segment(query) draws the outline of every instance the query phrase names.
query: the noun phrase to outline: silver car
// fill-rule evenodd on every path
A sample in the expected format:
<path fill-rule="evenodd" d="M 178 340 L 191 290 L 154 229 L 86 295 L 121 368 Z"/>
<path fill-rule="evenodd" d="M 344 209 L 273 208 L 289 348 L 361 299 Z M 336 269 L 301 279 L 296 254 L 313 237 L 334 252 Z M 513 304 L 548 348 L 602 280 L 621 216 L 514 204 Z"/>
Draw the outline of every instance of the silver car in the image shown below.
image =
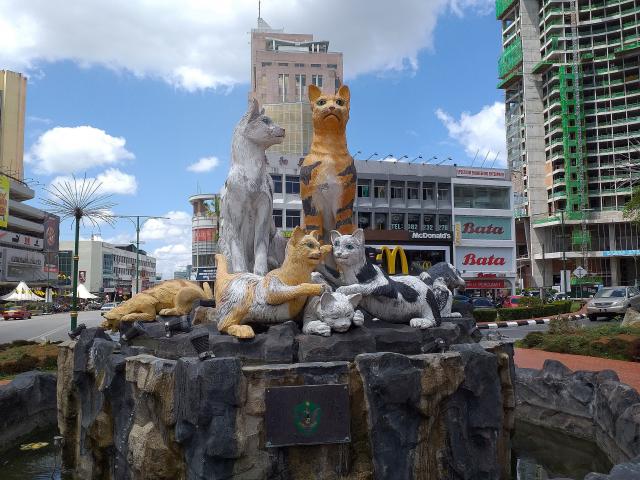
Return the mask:
<path fill-rule="evenodd" d="M 589 320 L 594 321 L 601 317 L 606 317 L 609 319 L 619 315 L 624 315 L 629 307 L 640 309 L 640 290 L 635 287 L 604 287 L 597 292 L 594 297 L 589 300 L 586 305 Z"/>

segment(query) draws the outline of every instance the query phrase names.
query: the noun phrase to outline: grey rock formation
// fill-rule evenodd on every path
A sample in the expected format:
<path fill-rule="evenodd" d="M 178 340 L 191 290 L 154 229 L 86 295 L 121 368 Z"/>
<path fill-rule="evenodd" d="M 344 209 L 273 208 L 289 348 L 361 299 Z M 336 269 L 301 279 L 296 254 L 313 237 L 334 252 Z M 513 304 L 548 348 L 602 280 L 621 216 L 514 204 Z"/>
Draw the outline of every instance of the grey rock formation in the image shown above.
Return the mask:
<path fill-rule="evenodd" d="M 54 374 L 36 371 L 31 371 L 17 375 L 8 385 L 0 385 L 0 451 L 15 444 L 22 437 L 37 429 L 51 427 L 56 425 L 56 378 Z"/>
<path fill-rule="evenodd" d="M 81 478 L 155 479 L 166 478 L 208 479 L 213 478 L 255 479 L 285 479 L 294 478 L 338 480 L 420 478 L 498 478 L 500 470 L 509 466 L 508 441 L 510 428 L 512 393 L 510 372 L 513 366 L 510 346 L 496 343 L 451 348 L 460 351 L 410 356 L 394 353 L 368 353 L 355 356 L 355 362 L 343 361 L 269 364 L 249 358 L 242 359 L 241 347 L 218 343 L 216 348 L 236 349 L 234 356 L 200 360 L 192 356 L 173 360 L 142 353 L 149 347 L 120 345 L 101 336 L 99 332 L 88 330 L 76 341 L 65 342 L 60 348 L 58 393 L 59 427 L 66 440 L 63 454 Z M 269 447 L 265 441 L 265 390 L 273 386 L 348 384 L 350 400 L 351 436 L 350 443 L 283 447 Z M 259 358 L 298 355 L 299 349 L 290 350 L 301 337 L 293 324 L 283 324 L 274 329 L 286 342 Z M 371 347 L 376 348 L 376 338 L 371 334 L 364 336 Z M 265 339 L 259 349 L 271 342 L 266 333 Z M 313 337 L 326 340 L 344 336 Z M 447 330 L 458 330 L 457 324 Z"/>

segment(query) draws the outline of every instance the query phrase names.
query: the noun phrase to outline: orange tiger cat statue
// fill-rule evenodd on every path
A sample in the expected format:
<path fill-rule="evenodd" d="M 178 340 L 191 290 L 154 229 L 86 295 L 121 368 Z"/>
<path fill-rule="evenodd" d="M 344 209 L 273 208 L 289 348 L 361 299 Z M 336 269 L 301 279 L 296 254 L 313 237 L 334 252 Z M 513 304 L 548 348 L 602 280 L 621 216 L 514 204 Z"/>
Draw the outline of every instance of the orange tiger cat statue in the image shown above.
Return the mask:
<path fill-rule="evenodd" d="M 331 245 L 330 232 L 336 230 L 343 234 L 351 234 L 355 229 L 353 222 L 353 210 L 356 188 L 356 171 L 353 159 L 348 151 L 346 137 L 346 126 L 349 118 L 350 92 L 346 85 L 342 85 L 336 95 L 324 94 L 314 85 L 309 85 L 308 94 L 311 105 L 314 131 L 311 147 L 300 168 L 300 184 L 303 209 L 303 223 L 307 231 L 317 231 L 319 237 L 327 245 Z"/>

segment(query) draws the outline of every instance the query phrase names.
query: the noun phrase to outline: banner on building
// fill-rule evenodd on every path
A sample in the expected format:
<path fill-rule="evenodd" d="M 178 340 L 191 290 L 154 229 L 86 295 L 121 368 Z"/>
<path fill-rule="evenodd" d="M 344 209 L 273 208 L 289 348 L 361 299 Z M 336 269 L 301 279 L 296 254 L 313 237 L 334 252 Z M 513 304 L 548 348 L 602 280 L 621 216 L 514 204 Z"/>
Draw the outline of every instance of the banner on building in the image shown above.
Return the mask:
<path fill-rule="evenodd" d="M 458 167 L 456 171 L 456 176 L 461 177 L 489 178 L 502 179 L 506 179 L 506 171 L 502 170 L 490 169 L 475 168 L 469 167 Z"/>
<path fill-rule="evenodd" d="M 501 289 L 505 288 L 505 280 L 501 279 L 469 279 L 465 281 L 467 289 Z"/>
<path fill-rule="evenodd" d="M 44 241 L 39 238 L 23 234 L 16 233 L 7 231 L 0 231 L 0 244 L 11 245 L 17 247 L 28 249 L 39 250 L 43 250 Z"/>
<path fill-rule="evenodd" d="M 510 247 L 473 247 L 461 246 L 456 248 L 455 257 L 455 266 L 461 272 L 503 272 L 510 273 L 515 271 L 515 260 L 514 249 Z"/>
<path fill-rule="evenodd" d="M 213 242 L 215 235 L 215 229 L 211 228 L 200 228 L 193 231 L 194 241 L 199 242 Z"/>
<path fill-rule="evenodd" d="M 79 282 L 82 283 L 86 283 L 86 271 L 79 271 Z"/>
<path fill-rule="evenodd" d="M 494 240 L 512 240 L 512 217 L 467 216 L 459 215 L 455 217 L 457 230 L 459 224 L 461 239 Z"/>
<path fill-rule="evenodd" d="M 47 275 L 44 270 L 44 255 L 40 252 L 7 248 L 3 248 L 4 252 L 4 271 L 3 279 L 7 281 L 23 281 L 27 282 L 34 281 L 43 281 L 47 279 Z"/>
<path fill-rule="evenodd" d="M 196 276 L 195 280 L 200 281 L 214 281 L 216 277 L 217 269 L 216 267 L 199 267 L 195 269 L 196 271 Z"/>
<path fill-rule="evenodd" d="M 9 178 L 3 175 L 0 175 L 0 228 L 7 228 L 8 224 L 9 210 L 9 202 L 10 182 Z"/>
<path fill-rule="evenodd" d="M 58 263 L 59 239 L 59 231 L 60 219 L 58 216 L 47 213 L 45 213 L 44 226 L 44 242 L 45 264 L 45 272 L 58 272 Z"/>

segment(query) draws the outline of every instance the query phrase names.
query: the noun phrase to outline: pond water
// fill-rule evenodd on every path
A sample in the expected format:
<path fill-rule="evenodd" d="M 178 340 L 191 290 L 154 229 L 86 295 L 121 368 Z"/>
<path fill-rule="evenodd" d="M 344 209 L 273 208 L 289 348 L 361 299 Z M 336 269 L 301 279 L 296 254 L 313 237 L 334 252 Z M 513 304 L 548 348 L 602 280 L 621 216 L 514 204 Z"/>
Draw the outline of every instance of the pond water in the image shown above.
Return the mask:
<path fill-rule="evenodd" d="M 70 471 L 61 466 L 60 452 L 54 445 L 53 437 L 57 434 L 57 430 L 51 429 L 32 434 L 24 439 L 21 444 L 41 442 L 46 442 L 50 444 L 40 449 L 21 451 L 19 445 L 7 451 L 0 453 L 0 480 L 70 480 L 73 478 Z"/>
<path fill-rule="evenodd" d="M 557 432 L 528 424 L 524 422 L 516 422 L 516 435 L 513 439 L 512 466 L 512 480 L 545 480 L 556 477 L 562 477 L 580 480 L 589 472 L 608 473 L 612 466 L 606 456 L 591 442 L 572 438 Z M 18 446 L 0 454 L 0 480 L 72 480 L 71 471 L 62 467 L 59 453 L 53 443 L 53 437 L 58 433 L 53 429 L 34 434 L 24 439 L 22 443 L 41 442 L 48 442 L 49 445 L 37 450 L 21 451 Z"/>
<path fill-rule="evenodd" d="M 608 473 L 613 466 L 606 456 L 595 444 L 585 440 L 574 438 L 552 430 L 522 422 L 516 422 L 515 434 L 512 445 L 512 480 L 546 480 L 551 478 L 560 477 L 582 480 L 588 472 Z"/>

